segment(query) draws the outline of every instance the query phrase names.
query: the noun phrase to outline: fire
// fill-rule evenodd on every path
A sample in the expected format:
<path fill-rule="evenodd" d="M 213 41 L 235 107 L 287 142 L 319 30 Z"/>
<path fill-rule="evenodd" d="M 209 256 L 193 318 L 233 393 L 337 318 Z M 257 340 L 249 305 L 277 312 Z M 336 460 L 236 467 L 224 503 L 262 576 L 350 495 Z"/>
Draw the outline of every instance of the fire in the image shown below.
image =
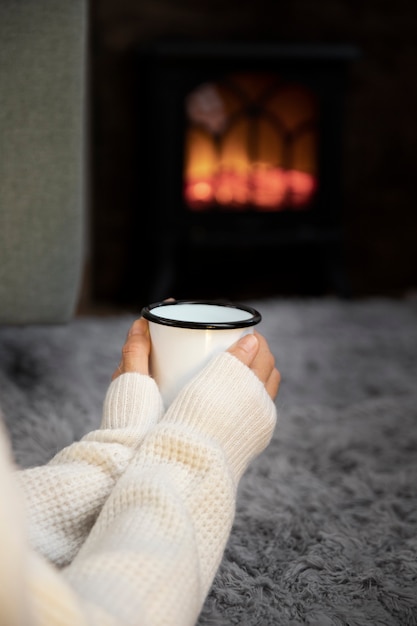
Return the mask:
<path fill-rule="evenodd" d="M 191 194 L 196 202 L 212 202 L 213 194 L 212 186 L 209 181 L 200 180 L 195 182 L 194 183 L 192 191 L 192 194 Z"/>
<path fill-rule="evenodd" d="M 309 208 L 317 189 L 317 104 L 314 94 L 299 85 L 281 83 L 276 76 L 251 74 L 235 74 L 223 82 L 202 84 L 190 93 L 186 101 L 188 125 L 185 144 L 184 185 L 184 200 L 189 209 L 197 211 L 207 211 L 215 207 L 223 209 L 240 211 L 250 209 L 268 212 Z"/>
<path fill-rule="evenodd" d="M 257 165 L 244 172 L 229 170 L 221 170 L 211 175 L 189 177 L 186 181 L 184 194 L 187 206 L 193 210 L 202 211 L 210 209 L 214 204 L 233 210 L 241 210 L 249 206 L 261 211 L 273 211 L 282 210 L 288 207 L 299 209 L 307 207 L 311 202 L 316 191 L 317 185 L 316 178 L 311 174 L 296 170 L 287 170 L 277 167 Z"/>

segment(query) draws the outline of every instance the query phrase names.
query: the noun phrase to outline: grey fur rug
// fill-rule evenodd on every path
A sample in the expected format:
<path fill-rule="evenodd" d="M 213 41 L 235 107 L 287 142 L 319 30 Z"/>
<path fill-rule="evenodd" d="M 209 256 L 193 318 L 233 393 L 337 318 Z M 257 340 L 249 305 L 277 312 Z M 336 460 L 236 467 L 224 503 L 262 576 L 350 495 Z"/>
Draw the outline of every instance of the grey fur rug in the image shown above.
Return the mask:
<path fill-rule="evenodd" d="M 199 626 L 266 626 L 307 624 L 311 626 L 404 626 L 417 624 L 417 297 L 398 301 L 381 299 L 349 303 L 331 299 L 304 301 L 271 300 L 250 302 L 263 313 L 262 331 L 271 343 L 283 379 L 278 401 L 280 420 L 273 440 L 266 452 L 252 464 L 241 483 L 235 522 L 225 556 L 199 620 Z M 25 466 L 46 462 L 54 453 L 99 424 L 104 393 L 132 317 L 75 319 L 68 327 L 0 328 L 0 399 L 18 463 Z"/>

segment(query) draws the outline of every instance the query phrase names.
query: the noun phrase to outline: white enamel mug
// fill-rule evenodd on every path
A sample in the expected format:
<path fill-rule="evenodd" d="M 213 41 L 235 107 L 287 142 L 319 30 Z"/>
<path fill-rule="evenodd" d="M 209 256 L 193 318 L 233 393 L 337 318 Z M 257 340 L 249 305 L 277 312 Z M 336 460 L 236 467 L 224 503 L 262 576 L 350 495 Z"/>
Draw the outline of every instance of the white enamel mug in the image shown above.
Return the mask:
<path fill-rule="evenodd" d="M 189 301 L 182 300 L 155 303 L 142 308 L 142 316 L 148 320 L 151 340 L 150 371 L 157 383 L 166 407 L 170 404 L 182 387 L 204 367 L 214 355 L 226 350 L 245 334 L 252 333 L 255 325 L 261 321 L 261 314 L 251 307 L 245 305 L 212 301 Z"/>

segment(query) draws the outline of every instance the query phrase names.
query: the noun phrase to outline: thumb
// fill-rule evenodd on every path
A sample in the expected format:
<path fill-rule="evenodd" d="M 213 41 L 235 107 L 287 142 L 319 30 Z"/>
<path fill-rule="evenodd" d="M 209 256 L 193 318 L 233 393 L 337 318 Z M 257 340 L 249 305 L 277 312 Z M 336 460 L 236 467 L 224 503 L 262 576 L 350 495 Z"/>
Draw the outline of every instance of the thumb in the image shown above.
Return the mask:
<path fill-rule="evenodd" d="M 234 344 L 228 349 L 228 352 L 240 360 L 244 365 L 250 366 L 258 351 L 259 347 L 259 341 L 255 334 L 247 334 L 241 338 Z"/>

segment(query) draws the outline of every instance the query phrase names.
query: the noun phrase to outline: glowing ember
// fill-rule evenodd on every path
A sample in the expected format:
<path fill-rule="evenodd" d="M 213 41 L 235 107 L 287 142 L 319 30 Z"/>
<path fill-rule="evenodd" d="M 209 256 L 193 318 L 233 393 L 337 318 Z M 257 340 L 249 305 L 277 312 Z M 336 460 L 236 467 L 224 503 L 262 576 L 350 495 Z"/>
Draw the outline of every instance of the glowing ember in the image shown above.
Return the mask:
<path fill-rule="evenodd" d="M 213 194 L 212 186 L 209 181 L 200 180 L 200 181 L 194 183 L 192 192 L 194 197 L 195 201 L 202 202 L 212 202 Z"/>
<path fill-rule="evenodd" d="M 299 209 L 306 208 L 311 202 L 317 187 L 316 178 L 312 175 L 301 171 L 262 166 L 254 166 L 253 168 L 241 173 L 233 170 L 222 170 L 210 176 L 189 177 L 186 182 L 184 194 L 188 207 L 193 210 L 208 210 L 215 204 L 232 209 L 241 210 L 250 205 L 260 211 L 275 211 L 290 207 Z"/>

